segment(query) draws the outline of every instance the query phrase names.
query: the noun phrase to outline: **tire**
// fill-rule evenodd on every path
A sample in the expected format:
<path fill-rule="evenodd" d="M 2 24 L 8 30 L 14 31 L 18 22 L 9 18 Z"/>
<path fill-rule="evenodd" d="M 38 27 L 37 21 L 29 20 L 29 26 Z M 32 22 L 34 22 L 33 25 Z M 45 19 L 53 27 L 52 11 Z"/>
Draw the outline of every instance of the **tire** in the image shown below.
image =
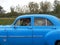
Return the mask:
<path fill-rule="evenodd" d="M 60 45 L 60 40 L 58 41 L 56 41 L 55 45 Z"/>

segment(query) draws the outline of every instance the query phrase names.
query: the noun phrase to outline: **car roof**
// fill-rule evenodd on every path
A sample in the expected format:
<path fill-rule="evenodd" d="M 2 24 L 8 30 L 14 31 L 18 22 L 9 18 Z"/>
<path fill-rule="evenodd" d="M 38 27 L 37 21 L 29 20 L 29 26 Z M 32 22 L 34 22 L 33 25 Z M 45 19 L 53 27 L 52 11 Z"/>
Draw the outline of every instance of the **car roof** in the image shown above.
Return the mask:
<path fill-rule="evenodd" d="M 13 24 L 15 24 L 16 21 L 21 18 L 30 17 L 41 17 L 49 19 L 54 22 L 55 26 L 56 25 L 58 24 L 60 27 L 60 22 L 58 18 L 55 16 L 47 14 L 26 14 L 24 15 L 18 16 L 14 22 Z"/>
<path fill-rule="evenodd" d="M 24 15 L 18 16 L 17 19 L 21 17 L 34 17 L 32 16 L 37 17 L 46 17 L 50 18 L 51 17 L 55 17 L 55 16 L 47 14 L 26 14 Z"/>

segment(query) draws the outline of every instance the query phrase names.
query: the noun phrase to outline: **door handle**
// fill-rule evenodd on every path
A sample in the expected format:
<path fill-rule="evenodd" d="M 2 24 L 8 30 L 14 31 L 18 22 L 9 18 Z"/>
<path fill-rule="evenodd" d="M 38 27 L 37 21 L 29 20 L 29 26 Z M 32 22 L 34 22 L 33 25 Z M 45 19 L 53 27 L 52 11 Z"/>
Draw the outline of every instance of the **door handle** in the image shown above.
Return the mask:
<path fill-rule="evenodd" d="M 57 29 L 55 27 L 51 29 Z"/>
<path fill-rule="evenodd" d="M 42 37 L 44 36 L 42 35 L 33 35 L 33 37 L 43 38 Z"/>
<path fill-rule="evenodd" d="M 4 37 L 3 41 L 6 42 L 6 39 Z"/>
<path fill-rule="evenodd" d="M 30 29 L 32 29 L 32 27 L 27 27 Z"/>

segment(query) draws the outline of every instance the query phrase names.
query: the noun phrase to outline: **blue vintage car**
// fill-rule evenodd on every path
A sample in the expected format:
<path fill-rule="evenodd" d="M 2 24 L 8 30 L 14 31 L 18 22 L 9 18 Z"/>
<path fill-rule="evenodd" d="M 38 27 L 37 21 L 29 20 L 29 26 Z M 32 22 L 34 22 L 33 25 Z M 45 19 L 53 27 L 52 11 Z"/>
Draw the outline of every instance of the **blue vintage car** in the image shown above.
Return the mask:
<path fill-rule="evenodd" d="M 24 15 L 17 17 L 13 24 L 4 26 L 1 25 L 0 28 L 0 45 L 60 45 L 60 20 L 56 17 L 51 15 L 43 14 L 28 14 L 30 15 L 26 14 L 28 15 Z"/>

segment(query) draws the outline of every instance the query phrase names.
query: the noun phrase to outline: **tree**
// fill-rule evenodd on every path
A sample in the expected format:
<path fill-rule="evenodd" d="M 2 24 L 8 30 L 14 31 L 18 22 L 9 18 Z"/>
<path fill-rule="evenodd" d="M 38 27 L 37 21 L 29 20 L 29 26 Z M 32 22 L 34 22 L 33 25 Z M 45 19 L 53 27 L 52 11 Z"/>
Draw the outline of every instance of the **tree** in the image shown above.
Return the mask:
<path fill-rule="evenodd" d="M 56 0 L 54 2 L 54 13 L 56 14 L 60 14 L 60 1 Z"/>
<path fill-rule="evenodd" d="M 15 17 L 19 15 L 17 14 L 19 13 L 15 12 L 15 8 L 13 7 L 14 6 L 10 7 L 11 12 L 7 14 L 11 17 Z"/>
<path fill-rule="evenodd" d="M 40 2 L 40 8 L 42 13 L 45 13 L 50 12 L 50 5 L 51 7 L 50 2 Z"/>
<path fill-rule="evenodd" d="M 38 13 L 38 9 L 39 7 L 37 3 L 31 2 L 30 2 L 28 6 L 29 6 L 30 13 Z"/>
<path fill-rule="evenodd" d="M 14 11 L 14 7 L 10 7 L 11 13 L 12 13 L 16 12 Z"/>
<path fill-rule="evenodd" d="M 23 13 L 23 10 L 22 9 L 18 4 L 15 9 L 15 12 L 19 13 Z"/>
<path fill-rule="evenodd" d="M 0 11 L 4 8 L 0 6 Z"/>
<path fill-rule="evenodd" d="M 1 5 L 0 7 L 0 14 L 4 14 L 5 12 L 5 11 Z"/>
<path fill-rule="evenodd" d="M 26 5 L 24 5 L 22 9 L 23 11 L 23 13 L 27 14 L 25 13 L 30 13 L 29 7 Z"/>

